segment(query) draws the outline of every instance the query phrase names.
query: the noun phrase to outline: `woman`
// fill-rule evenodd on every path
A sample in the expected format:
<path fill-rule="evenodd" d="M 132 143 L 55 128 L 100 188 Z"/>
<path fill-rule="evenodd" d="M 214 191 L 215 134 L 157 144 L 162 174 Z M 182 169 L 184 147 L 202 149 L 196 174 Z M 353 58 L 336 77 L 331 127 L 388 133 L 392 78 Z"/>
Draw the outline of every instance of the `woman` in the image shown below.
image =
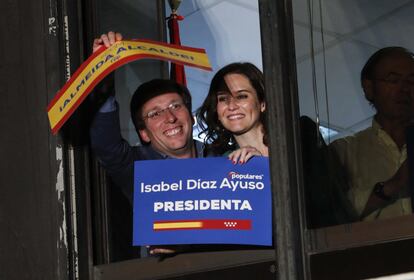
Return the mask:
<path fill-rule="evenodd" d="M 266 106 L 263 76 L 262 72 L 254 65 L 250 63 L 232 63 L 219 70 L 212 79 L 208 95 L 197 113 L 197 118 L 202 131 L 200 134 L 205 133 L 206 153 L 209 155 L 219 155 L 228 154 L 229 158 L 235 163 L 243 164 L 250 158 L 255 155 L 268 156 L 267 135 L 267 131 L 265 123 Z"/>

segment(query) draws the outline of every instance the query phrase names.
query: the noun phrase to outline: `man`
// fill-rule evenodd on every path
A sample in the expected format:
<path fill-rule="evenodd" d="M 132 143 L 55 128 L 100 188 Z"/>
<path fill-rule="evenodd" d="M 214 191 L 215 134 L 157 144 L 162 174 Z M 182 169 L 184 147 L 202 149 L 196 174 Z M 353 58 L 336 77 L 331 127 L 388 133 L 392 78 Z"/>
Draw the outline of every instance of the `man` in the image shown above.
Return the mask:
<path fill-rule="evenodd" d="M 91 144 L 95 154 L 116 185 L 120 187 L 132 205 L 133 189 L 133 178 L 134 160 L 147 160 L 177 158 L 190 158 L 202 156 L 202 143 L 192 140 L 192 133 L 193 119 L 191 113 L 191 97 L 187 88 L 171 80 L 156 79 L 145 83 L 138 87 L 133 96 L 130 105 L 131 117 L 143 146 L 131 146 L 121 137 L 118 110 L 114 97 L 109 97 L 95 117 L 90 130 Z M 109 32 L 94 41 L 93 49 L 94 53 L 102 44 L 108 47 L 123 39 L 120 33 Z M 166 249 L 156 249 L 155 253 L 168 253 L 173 251 Z"/>
<path fill-rule="evenodd" d="M 406 137 L 406 129 L 413 120 L 414 114 L 414 61 L 412 52 L 400 47 L 387 47 L 378 51 L 371 56 L 361 71 L 361 83 L 367 100 L 372 104 L 376 111 L 372 122 L 372 126 L 352 136 L 337 140 L 332 145 L 337 152 L 348 174 L 350 187 L 350 198 L 361 219 L 368 220 L 388 218 L 411 213 L 411 201 L 408 188 L 409 174 L 407 158 Z"/>

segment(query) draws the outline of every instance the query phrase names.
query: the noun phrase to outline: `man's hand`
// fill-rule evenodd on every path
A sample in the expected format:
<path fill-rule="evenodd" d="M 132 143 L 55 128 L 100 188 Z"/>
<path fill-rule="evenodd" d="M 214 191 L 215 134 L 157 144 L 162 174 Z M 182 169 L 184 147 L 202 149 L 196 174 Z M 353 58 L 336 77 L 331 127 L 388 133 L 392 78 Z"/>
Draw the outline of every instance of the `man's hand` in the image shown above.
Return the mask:
<path fill-rule="evenodd" d="M 122 34 L 116 32 L 110 31 L 106 34 L 102 34 L 99 38 L 94 39 L 93 44 L 93 53 L 96 52 L 103 44 L 105 47 L 109 47 L 113 45 L 118 41 L 121 41 L 122 39 Z"/>
<path fill-rule="evenodd" d="M 109 96 L 114 96 L 115 92 L 114 79 L 114 73 L 110 73 L 107 77 L 97 85 L 92 93 L 90 94 L 89 99 L 91 102 L 91 108 L 92 112 L 100 111 L 103 112 L 109 112 L 115 110 L 116 107 L 115 102 L 115 98 L 110 101 L 106 102 Z M 99 38 L 94 39 L 93 44 L 93 54 L 103 46 L 110 47 L 118 41 L 122 40 L 122 34 L 111 31 L 106 34 L 102 34 Z"/>
<path fill-rule="evenodd" d="M 170 257 L 180 253 L 187 252 L 191 252 L 192 250 L 192 245 L 156 245 L 152 246 L 146 246 L 150 255 L 157 256 L 157 255 L 163 257 Z"/>
<path fill-rule="evenodd" d="M 176 250 L 169 248 L 164 248 L 152 247 L 148 246 L 147 248 L 149 249 L 149 254 L 152 255 L 170 254 L 175 254 L 176 252 Z M 166 245 L 165 247 L 167 247 Z"/>
<path fill-rule="evenodd" d="M 393 195 L 399 193 L 403 194 L 404 197 L 409 196 L 408 188 L 409 184 L 409 173 L 408 162 L 406 159 L 404 162 L 397 171 L 391 179 L 386 182 L 390 185 L 390 193 L 386 192 L 386 194 Z"/>

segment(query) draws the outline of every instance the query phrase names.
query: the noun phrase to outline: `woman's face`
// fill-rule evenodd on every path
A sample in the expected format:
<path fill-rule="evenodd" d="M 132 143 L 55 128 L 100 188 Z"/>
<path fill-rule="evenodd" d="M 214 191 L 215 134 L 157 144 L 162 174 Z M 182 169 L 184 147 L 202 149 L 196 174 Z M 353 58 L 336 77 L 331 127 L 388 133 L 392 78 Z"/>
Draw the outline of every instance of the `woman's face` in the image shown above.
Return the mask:
<path fill-rule="evenodd" d="M 265 109 L 265 104 L 260 102 L 258 99 L 257 93 L 246 76 L 239 74 L 227 74 L 224 78 L 226 84 L 230 92 L 224 91 L 217 93 L 217 110 L 218 118 L 222 125 L 233 134 L 238 135 L 243 134 L 251 130 L 251 129 L 260 127 L 260 115 Z"/>

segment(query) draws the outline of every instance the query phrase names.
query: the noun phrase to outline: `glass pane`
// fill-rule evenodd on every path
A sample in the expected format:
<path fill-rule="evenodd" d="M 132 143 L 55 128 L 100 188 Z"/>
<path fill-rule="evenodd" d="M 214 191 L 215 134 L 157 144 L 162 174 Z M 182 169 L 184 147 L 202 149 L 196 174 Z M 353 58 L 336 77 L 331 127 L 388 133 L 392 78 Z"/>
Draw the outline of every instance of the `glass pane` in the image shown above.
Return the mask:
<path fill-rule="evenodd" d="M 413 86 L 414 64 L 411 53 L 413 45 L 412 37 L 403 35 L 412 33 L 414 25 L 411 15 L 414 11 L 414 4 L 410 1 L 323 1 L 293 0 L 293 6 L 298 83 L 302 133 L 307 219 L 308 227 L 315 228 L 359 221 L 383 220 L 412 213 L 409 185 L 409 173 L 404 164 L 407 158 L 405 129 L 413 118 L 414 107 L 413 100 Z M 361 81 L 361 71 L 373 54 L 383 48 L 391 46 L 401 46 L 409 50 L 392 49 L 369 68 Z"/>
<path fill-rule="evenodd" d="M 157 1 L 133 0 L 124 0 L 120 1 L 106 0 L 97 0 L 99 25 L 98 30 L 98 34 L 102 34 L 111 31 L 116 31 L 121 33 L 125 39 L 140 39 L 159 40 L 159 28 L 157 6 Z M 134 127 L 130 120 L 129 105 L 129 101 L 137 86 L 146 81 L 161 75 L 161 67 L 159 62 L 152 60 L 141 60 L 139 61 L 130 63 L 118 69 L 115 73 L 116 98 L 120 105 L 121 130 L 124 137 L 131 143 L 138 144 L 139 140 Z"/>
<path fill-rule="evenodd" d="M 206 97 L 212 76 L 222 67 L 233 62 L 250 62 L 262 69 L 258 5 L 257 1 L 244 0 L 234 1 L 182 1 L 177 13 L 185 17 L 180 23 L 181 45 L 186 46 L 206 49 L 213 71 L 209 72 L 189 67 L 185 68 L 188 87 L 192 95 L 192 107 L 194 112 L 198 109 Z M 103 0 L 97 0 L 99 9 L 99 34 L 113 30 L 122 33 L 124 38 L 137 38 L 159 40 L 159 24 L 157 20 L 156 1 L 135 1 L 125 0 L 121 1 Z M 154 78 L 160 78 L 164 72 L 159 62 L 141 60 L 122 67 L 115 72 L 115 96 L 119 106 L 122 137 L 132 145 L 140 145 L 134 126 L 130 120 L 129 105 L 130 100 L 136 88 L 141 84 Z M 108 193 L 109 219 L 110 257 L 111 261 L 118 261 L 138 257 L 140 252 L 131 246 L 132 224 L 132 218 L 131 203 L 115 184 L 110 184 Z M 194 138 L 198 138 L 198 126 L 196 125 L 193 132 Z M 234 12 L 240 16 L 229 19 L 228 15 Z M 166 16 L 170 14 L 169 6 L 166 0 Z M 141 256 L 146 254 L 146 248 L 141 248 Z M 241 28 L 244 32 L 235 32 L 240 30 Z"/>
<path fill-rule="evenodd" d="M 136 0 L 123 0 L 119 1 L 105 0 L 97 0 L 98 30 L 98 34 L 103 34 L 109 31 L 114 31 L 122 33 L 124 39 L 139 39 L 160 40 L 160 29 L 158 19 L 158 5 L 157 1 Z M 111 176 L 107 176 L 109 181 L 107 185 L 106 197 L 107 201 L 105 204 L 108 207 L 102 211 L 107 211 L 108 232 L 102 233 L 107 235 L 108 244 L 106 244 L 110 261 L 119 261 L 139 257 L 141 253 L 141 248 L 132 246 L 132 203 L 130 193 L 124 190 L 111 181 Z M 139 140 L 130 116 L 129 104 L 131 97 L 138 86 L 145 81 L 155 78 L 161 77 L 163 72 L 161 62 L 153 60 L 139 60 L 120 67 L 115 72 L 115 97 L 118 103 L 121 133 L 123 138 L 127 140 L 131 145 L 140 145 Z M 94 201 L 99 201 L 97 197 Z M 100 204 L 98 207 L 104 207 Z"/>

